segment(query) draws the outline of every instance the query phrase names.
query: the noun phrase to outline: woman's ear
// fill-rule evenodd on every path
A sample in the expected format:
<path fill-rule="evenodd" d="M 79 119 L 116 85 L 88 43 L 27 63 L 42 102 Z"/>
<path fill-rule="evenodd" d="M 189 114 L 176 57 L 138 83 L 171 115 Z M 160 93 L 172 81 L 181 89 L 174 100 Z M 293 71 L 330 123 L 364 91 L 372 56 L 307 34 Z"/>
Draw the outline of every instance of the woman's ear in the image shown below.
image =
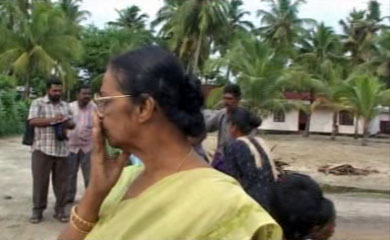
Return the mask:
<path fill-rule="evenodd" d="M 156 102 L 153 97 L 152 97 L 148 95 L 144 100 L 142 103 L 138 104 L 137 108 L 138 116 L 138 121 L 141 123 L 145 122 L 151 119 L 156 108 Z"/>

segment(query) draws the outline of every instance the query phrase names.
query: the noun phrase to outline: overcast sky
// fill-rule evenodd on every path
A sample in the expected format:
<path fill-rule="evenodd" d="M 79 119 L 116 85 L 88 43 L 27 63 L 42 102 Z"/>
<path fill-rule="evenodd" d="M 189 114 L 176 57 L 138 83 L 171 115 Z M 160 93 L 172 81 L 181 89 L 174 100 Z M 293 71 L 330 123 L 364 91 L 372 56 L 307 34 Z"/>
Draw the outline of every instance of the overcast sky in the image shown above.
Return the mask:
<path fill-rule="evenodd" d="M 302 6 L 300 10 L 300 17 L 308 18 L 312 18 L 318 21 L 324 21 L 328 25 L 333 27 L 338 31 L 340 31 L 340 27 L 338 21 L 345 18 L 353 8 L 359 9 L 366 9 L 368 0 L 307 0 L 307 3 Z M 161 8 L 163 4 L 163 0 L 83 0 L 82 8 L 89 11 L 91 13 L 91 17 L 86 22 L 87 24 L 92 23 L 100 27 L 104 27 L 106 22 L 115 20 L 117 17 L 116 9 L 122 9 L 132 5 L 136 5 L 140 7 L 144 13 L 148 14 L 153 20 L 159 8 Z M 244 6 L 245 10 L 250 11 L 252 16 L 247 17 L 257 25 L 259 21 L 255 14 L 257 9 L 268 9 L 267 3 L 261 2 L 261 0 L 244 0 Z M 382 16 L 390 16 L 390 0 L 377 0 L 381 5 Z M 388 20 L 385 24 L 389 24 Z"/>

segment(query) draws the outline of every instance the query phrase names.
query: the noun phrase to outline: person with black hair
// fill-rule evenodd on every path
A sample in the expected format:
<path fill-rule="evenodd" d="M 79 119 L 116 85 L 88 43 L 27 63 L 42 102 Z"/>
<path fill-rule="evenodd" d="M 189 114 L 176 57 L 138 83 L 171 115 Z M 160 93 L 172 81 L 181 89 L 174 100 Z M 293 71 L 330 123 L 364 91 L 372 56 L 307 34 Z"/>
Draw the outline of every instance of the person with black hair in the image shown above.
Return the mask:
<path fill-rule="evenodd" d="M 214 154 L 212 163 L 213 167 L 217 167 L 222 164 L 223 156 L 223 147 L 227 145 L 232 138 L 229 131 L 228 126 L 228 119 L 230 115 L 234 110 L 238 108 L 240 103 L 241 97 L 241 90 L 239 85 L 235 84 L 227 84 L 223 89 L 223 93 L 222 100 L 224 105 L 223 109 L 215 111 L 206 110 L 203 112 L 205 120 L 207 132 L 211 132 L 218 131 L 217 140 L 217 148 L 215 154 Z"/>
<path fill-rule="evenodd" d="M 79 168 L 81 168 L 84 181 L 84 186 L 87 187 L 89 182 L 90 162 L 90 155 L 92 148 L 92 113 L 96 110 L 96 106 L 92 101 L 92 91 L 89 85 L 85 84 L 78 88 L 77 100 L 71 103 L 70 106 L 76 126 L 74 130 L 68 131 L 70 153 L 68 161 L 69 165 L 69 177 L 67 193 L 67 203 L 74 203 L 77 190 L 77 177 Z"/>
<path fill-rule="evenodd" d="M 246 192 L 267 210 L 269 209 L 269 199 L 271 192 L 271 186 L 277 179 L 277 172 L 273 161 L 270 156 L 270 151 L 262 138 L 258 137 L 254 137 L 250 136 L 250 133 L 261 125 L 261 119 L 248 110 L 240 107 L 232 111 L 228 120 L 230 135 L 234 138 L 224 149 L 224 157 L 221 165 L 216 168 L 232 176 L 238 180 Z"/>
<path fill-rule="evenodd" d="M 218 150 L 228 143 L 231 138 L 228 128 L 228 119 L 232 111 L 239 107 L 239 105 L 241 98 L 241 90 L 238 84 L 229 84 L 224 87 L 223 92 L 223 97 L 224 108 L 218 111 L 212 112 L 206 112 L 205 114 L 206 128 L 207 132 L 211 132 L 219 130 L 218 131 L 217 146 Z"/>
<path fill-rule="evenodd" d="M 68 217 L 65 212 L 68 171 L 68 167 L 67 158 L 69 154 L 69 149 L 65 131 L 68 129 L 73 129 L 75 125 L 72 119 L 72 114 L 67 103 L 61 100 L 62 90 L 62 82 L 55 77 L 51 77 L 47 83 L 47 91 L 46 95 L 33 101 L 29 111 L 28 124 L 34 127 L 34 139 L 32 147 L 32 165 L 33 187 L 33 210 L 30 219 L 30 223 L 38 223 L 42 221 L 43 216 L 42 214 L 47 206 L 47 198 L 50 179 L 51 174 L 52 178 L 53 187 L 56 198 L 55 213 L 54 217 L 62 222 L 68 222 Z"/>
<path fill-rule="evenodd" d="M 332 236 L 335 226 L 336 211 L 332 202 L 324 197 L 319 185 L 312 179 L 308 176 L 297 173 L 290 173 L 280 178 L 273 188 L 273 193 L 271 199 L 271 208 L 270 213 L 277 221 L 281 225 L 284 232 L 284 240 L 327 240 Z"/>
<path fill-rule="evenodd" d="M 203 134 L 205 127 L 201 110 L 203 99 L 200 89 L 185 72 L 181 63 L 174 55 L 158 47 L 145 47 L 124 54 L 111 60 L 107 68 L 101 89 L 101 96 L 95 100 L 99 112 L 94 116 L 93 137 L 93 147 L 91 158 L 90 182 L 80 202 L 72 208 L 70 224 L 59 237 L 60 240 L 103 239 L 117 240 L 138 239 L 167 239 L 171 240 L 190 239 L 258 239 L 278 240 L 282 237 L 280 228 L 267 212 L 245 193 L 235 180 L 212 168 L 194 152 L 189 136 L 196 138 Z M 108 158 L 105 146 L 106 139 L 112 147 L 121 148 L 122 152 L 117 159 Z M 142 160 L 143 165 L 127 166 L 129 154 L 134 154 Z"/>

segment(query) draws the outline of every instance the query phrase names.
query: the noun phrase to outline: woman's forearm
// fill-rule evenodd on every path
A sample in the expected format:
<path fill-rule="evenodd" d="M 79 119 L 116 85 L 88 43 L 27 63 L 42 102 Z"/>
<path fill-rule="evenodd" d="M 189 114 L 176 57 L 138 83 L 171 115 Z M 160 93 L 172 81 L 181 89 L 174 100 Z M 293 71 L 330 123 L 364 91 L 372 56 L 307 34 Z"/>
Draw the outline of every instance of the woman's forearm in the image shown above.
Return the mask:
<path fill-rule="evenodd" d="M 87 189 L 83 197 L 80 202 L 77 206 L 77 215 L 87 222 L 97 222 L 99 215 L 99 211 L 105 196 L 99 196 L 99 194 L 94 193 L 93 190 Z M 83 240 L 86 236 L 86 235 L 77 230 L 70 222 L 65 230 L 59 236 L 58 240 Z"/>

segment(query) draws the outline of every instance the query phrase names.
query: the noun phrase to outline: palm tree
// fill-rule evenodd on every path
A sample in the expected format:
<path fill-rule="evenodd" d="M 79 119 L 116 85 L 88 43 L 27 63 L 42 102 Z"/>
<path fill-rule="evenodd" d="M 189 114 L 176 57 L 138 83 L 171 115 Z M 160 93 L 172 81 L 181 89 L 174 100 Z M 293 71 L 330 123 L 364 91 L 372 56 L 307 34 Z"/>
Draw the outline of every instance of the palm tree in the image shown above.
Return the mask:
<path fill-rule="evenodd" d="M 79 39 L 81 38 L 81 34 L 82 28 L 81 22 L 85 20 L 90 16 L 90 12 L 79 9 L 81 8 L 80 4 L 83 0 L 60 0 L 56 5 L 62 10 L 65 16 L 69 23 L 69 34 L 73 35 Z M 65 84 L 65 87 L 67 91 L 67 99 L 70 100 L 70 93 L 72 88 L 77 80 L 77 70 L 73 67 L 71 63 L 72 59 L 66 59 L 60 63 L 60 67 L 58 71 L 60 77 Z"/>
<path fill-rule="evenodd" d="M 317 26 L 315 30 L 309 32 L 306 38 L 300 41 L 300 54 L 297 58 L 292 68 L 286 72 L 285 76 L 291 89 L 297 91 L 310 93 L 309 101 L 310 103 L 306 111 L 308 118 L 308 122 L 305 129 L 304 136 L 309 136 L 310 132 L 310 125 L 311 113 L 320 105 L 325 105 L 333 110 L 333 123 L 332 140 L 335 134 L 337 125 L 336 125 L 338 105 L 333 97 L 333 90 L 336 86 L 336 82 L 344 78 L 340 78 L 339 70 L 334 62 L 340 63 L 341 58 L 340 43 L 338 38 L 330 27 L 327 27 L 322 23 Z"/>
<path fill-rule="evenodd" d="M 283 89 L 285 82 L 280 76 L 284 65 L 283 60 L 266 44 L 257 39 L 255 35 L 241 40 L 241 43 L 238 43 L 232 51 L 228 53 L 228 56 L 232 69 L 236 74 L 237 80 L 243 91 L 244 101 L 247 106 L 263 115 L 266 115 L 275 111 L 283 111 L 288 110 L 295 105 L 284 98 Z"/>
<path fill-rule="evenodd" d="M 338 132 L 338 127 L 337 123 L 338 113 L 343 110 L 350 110 L 341 100 L 338 92 L 345 80 L 345 64 L 340 64 L 340 62 L 334 62 L 328 61 L 323 63 L 322 67 L 323 69 L 323 76 L 322 81 L 323 87 L 319 93 L 318 93 L 316 101 L 313 105 L 313 109 L 319 106 L 327 107 L 333 111 L 332 126 L 331 140 L 335 140 Z"/>
<path fill-rule="evenodd" d="M 227 2 L 223 0 L 189 0 L 185 1 L 165 1 L 170 4 L 160 10 L 158 20 L 154 21 L 154 25 L 164 23 L 163 29 L 166 36 L 169 35 L 170 48 L 186 63 L 188 72 L 199 72 L 204 61 L 209 57 L 212 45 L 215 39 L 222 31 L 227 24 L 228 20 L 227 16 L 228 6 Z M 176 7 L 177 11 L 173 12 Z"/>
<path fill-rule="evenodd" d="M 379 35 L 375 40 L 376 46 L 377 52 L 376 50 L 376 55 L 374 56 L 369 64 L 374 67 L 374 72 L 382 79 L 385 84 L 387 88 L 390 88 L 390 35 L 390 31 L 388 30 L 386 31 L 382 31 L 381 35 Z"/>
<path fill-rule="evenodd" d="M 80 4 L 83 0 L 59 0 L 58 4 L 65 14 L 68 19 L 69 19 L 71 23 L 78 25 L 83 21 L 87 20 L 87 18 L 91 15 L 89 11 L 81 10 L 80 9 Z"/>
<path fill-rule="evenodd" d="M 163 25 L 160 30 L 158 34 L 160 37 L 167 38 L 171 38 L 173 34 L 175 26 L 175 16 L 180 7 L 184 2 L 185 1 L 179 0 L 164 0 L 164 6 L 158 11 L 155 21 L 154 19 L 151 23 L 152 28 L 154 28 L 160 25 Z"/>
<path fill-rule="evenodd" d="M 254 25 L 251 21 L 243 20 L 243 19 L 246 15 L 250 15 L 250 11 L 244 11 L 242 8 L 243 4 L 243 0 L 231 0 L 229 4 L 228 12 L 229 24 L 228 24 L 231 29 L 235 32 L 236 31 L 243 31 L 245 32 L 250 31 L 254 29 Z"/>
<path fill-rule="evenodd" d="M 376 1 L 369 1 L 369 12 L 364 10 L 360 11 L 353 9 L 346 21 L 342 20 L 339 22 L 342 26 L 344 34 L 342 37 L 344 41 L 344 45 L 345 51 L 351 55 L 352 65 L 355 66 L 365 62 L 370 61 L 375 54 L 375 50 L 374 41 L 376 34 L 382 29 L 389 28 L 380 22 L 386 18 L 380 18 L 379 6 L 376 6 Z"/>
<path fill-rule="evenodd" d="M 362 145 L 367 145 L 367 141 L 369 134 L 368 130 L 370 122 L 378 113 L 378 106 L 382 103 L 384 98 L 389 98 L 390 94 L 390 89 L 384 90 L 383 86 L 376 77 L 367 74 L 357 73 L 352 76 L 350 80 L 343 84 L 342 88 L 339 91 L 339 95 L 344 103 L 356 112 L 357 116 L 361 116 L 363 119 L 363 136 Z"/>
<path fill-rule="evenodd" d="M 20 20 L 25 18 L 28 14 L 28 9 L 30 9 L 30 4 L 28 0 L 18 0 L 14 1 L 0 1 L 0 23 L 9 29 L 16 30 L 16 26 L 20 23 Z"/>
<path fill-rule="evenodd" d="M 293 91 L 301 93 L 309 93 L 309 104 L 302 104 L 299 109 L 302 110 L 306 113 L 307 120 L 303 134 L 304 137 L 310 137 L 310 132 L 311 116 L 315 109 L 316 105 L 316 97 L 317 93 L 321 91 L 324 87 L 322 82 L 313 75 L 306 71 L 304 67 L 299 66 L 295 66 L 291 68 L 286 70 L 283 75 L 283 78 L 285 82 L 285 90 L 289 91 Z"/>
<path fill-rule="evenodd" d="M 315 21 L 313 19 L 301 18 L 298 17 L 299 7 L 307 1 L 303 0 L 296 0 L 292 2 L 291 0 L 263 0 L 264 2 L 268 2 L 271 7 L 271 11 L 259 10 L 258 9 L 257 14 L 261 19 L 261 23 L 262 27 L 257 30 L 271 46 L 272 46 L 283 52 L 288 51 L 291 55 L 291 50 L 293 49 L 293 45 L 305 32 L 304 25 L 315 25 Z"/>
<path fill-rule="evenodd" d="M 137 30 L 141 29 L 145 29 L 146 23 L 147 18 L 148 20 L 148 15 L 146 14 L 141 14 L 141 9 L 137 6 L 134 5 L 132 6 L 122 10 L 117 10 L 118 15 L 119 13 L 119 17 L 116 21 L 107 23 L 112 26 L 116 26 L 127 29 Z"/>
<path fill-rule="evenodd" d="M 30 83 L 31 73 L 40 72 L 49 75 L 54 71 L 58 72 L 67 67 L 66 63 L 79 57 L 81 52 L 81 46 L 79 41 L 76 37 L 69 33 L 69 25 L 62 11 L 51 4 L 40 2 L 34 2 L 32 6 L 30 15 L 23 19 L 19 20 L 20 24 L 13 30 L 6 28 L 1 28 L 1 35 L 5 36 L 9 39 L 7 48 L 0 51 L 0 71 L 11 72 L 15 75 L 23 79 L 25 84 L 25 98 L 29 98 Z"/>
<path fill-rule="evenodd" d="M 254 26 L 252 22 L 244 20 L 244 16 L 250 15 L 250 11 L 245 11 L 242 9 L 243 5 L 243 0 L 230 0 L 228 6 L 228 23 L 223 31 L 225 33 L 216 36 L 214 50 L 215 52 L 219 52 L 220 56 L 224 57 L 230 49 L 234 48 L 235 44 L 243 38 L 247 37 L 254 28 Z M 231 72 L 231 67 L 226 63 L 226 71 L 225 80 L 229 81 L 230 76 Z M 220 70 L 217 63 L 217 67 L 216 71 L 219 72 Z"/>

